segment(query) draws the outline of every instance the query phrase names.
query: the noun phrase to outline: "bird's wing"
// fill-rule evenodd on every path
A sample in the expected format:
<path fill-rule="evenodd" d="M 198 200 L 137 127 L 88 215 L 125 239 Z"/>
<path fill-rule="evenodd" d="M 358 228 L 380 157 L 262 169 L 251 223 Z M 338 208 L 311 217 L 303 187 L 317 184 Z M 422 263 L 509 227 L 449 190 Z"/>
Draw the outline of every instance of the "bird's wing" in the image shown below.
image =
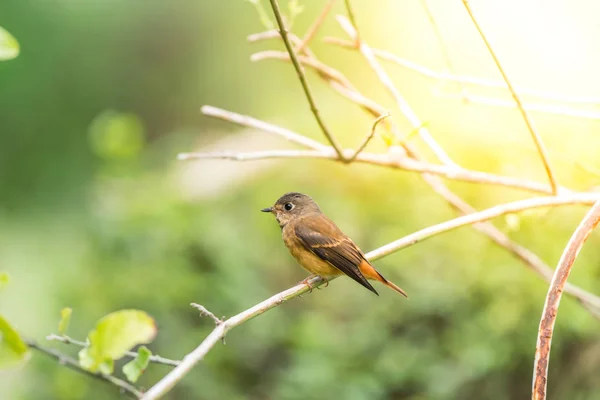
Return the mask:
<path fill-rule="evenodd" d="M 369 290 L 376 294 L 377 292 L 360 271 L 359 266 L 365 259 L 363 254 L 350 238 L 348 238 L 330 219 L 322 215 L 308 216 L 303 218 L 294 227 L 295 233 L 305 247 L 320 258 L 333 266 Z"/>

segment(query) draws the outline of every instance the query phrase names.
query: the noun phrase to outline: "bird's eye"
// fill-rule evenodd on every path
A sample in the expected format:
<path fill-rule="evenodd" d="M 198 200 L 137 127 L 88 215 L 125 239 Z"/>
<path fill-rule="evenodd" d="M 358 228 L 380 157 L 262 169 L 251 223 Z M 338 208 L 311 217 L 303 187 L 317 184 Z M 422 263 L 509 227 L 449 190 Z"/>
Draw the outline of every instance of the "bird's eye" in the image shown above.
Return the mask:
<path fill-rule="evenodd" d="M 290 203 L 286 203 L 284 206 L 284 207 L 286 211 L 290 211 L 294 208 L 294 204 Z"/>

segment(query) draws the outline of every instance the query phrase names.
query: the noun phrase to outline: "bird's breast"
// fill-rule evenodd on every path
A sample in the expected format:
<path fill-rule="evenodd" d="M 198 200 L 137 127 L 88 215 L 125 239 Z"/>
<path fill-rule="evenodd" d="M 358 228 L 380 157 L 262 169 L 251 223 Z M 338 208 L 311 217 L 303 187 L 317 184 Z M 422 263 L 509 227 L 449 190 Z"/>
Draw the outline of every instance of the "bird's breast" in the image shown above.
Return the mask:
<path fill-rule="evenodd" d="M 296 236 L 293 230 L 293 226 L 287 225 L 283 228 L 282 236 L 285 244 L 292 255 L 304 269 L 314 274 L 324 277 L 336 276 L 342 274 L 342 272 L 328 263 L 306 248 L 300 240 Z"/>

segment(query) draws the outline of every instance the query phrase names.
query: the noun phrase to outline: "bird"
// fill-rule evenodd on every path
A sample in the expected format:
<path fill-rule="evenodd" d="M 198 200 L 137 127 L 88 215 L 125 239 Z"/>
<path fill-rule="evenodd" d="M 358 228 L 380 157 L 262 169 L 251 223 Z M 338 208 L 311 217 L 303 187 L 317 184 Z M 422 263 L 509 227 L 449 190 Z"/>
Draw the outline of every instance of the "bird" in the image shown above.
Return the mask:
<path fill-rule="evenodd" d="M 284 243 L 292 255 L 302 267 L 313 274 L 300 282 L 307 285 L 312 290 L 310 279 L 316 276 L 322 277 L 328 285 L 328 279 L 342 275 L 346 275 L 375 294 L 380 295 L 368 280 L 376 280 L 404 296 L 408 297 L 405 291 L 392 282 L 388 280 L 372 266 L 358 246 L 347 236 L 340 229 L 336 224 L 323 213 L 315 201 L 307 195 L 297 192 L 289 192 L 281 196 L 272 207 L 264 208 L 262 212 L 273 214 L 280 226 Z"/>

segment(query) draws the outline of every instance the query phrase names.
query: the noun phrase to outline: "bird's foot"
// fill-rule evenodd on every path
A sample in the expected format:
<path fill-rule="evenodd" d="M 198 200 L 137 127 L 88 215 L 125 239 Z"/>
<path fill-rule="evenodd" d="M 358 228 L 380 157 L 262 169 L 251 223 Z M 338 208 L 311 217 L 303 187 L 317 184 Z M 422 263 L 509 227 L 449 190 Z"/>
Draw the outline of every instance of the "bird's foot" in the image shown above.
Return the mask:
<path fill-rule="evenodd" d="M 316 277 L 318 275 L 314 275 L 314 274 L 309 276 L 303 280 L 298 283 L 301 284 L 305 284 L 309 289 L 309 293 L 312 293 L 313 289 L 313 285 L 310 282 L 310 280 Z"/>
<path fill-rule="evenodd" d="M 325 283 L 324 287 L 327 287 L 329 285 L 329 281 L 328 278 L 321 276 L 320 277 Z M 317 287 L 317 289 L 321 290 L 321 286 Z"/>

